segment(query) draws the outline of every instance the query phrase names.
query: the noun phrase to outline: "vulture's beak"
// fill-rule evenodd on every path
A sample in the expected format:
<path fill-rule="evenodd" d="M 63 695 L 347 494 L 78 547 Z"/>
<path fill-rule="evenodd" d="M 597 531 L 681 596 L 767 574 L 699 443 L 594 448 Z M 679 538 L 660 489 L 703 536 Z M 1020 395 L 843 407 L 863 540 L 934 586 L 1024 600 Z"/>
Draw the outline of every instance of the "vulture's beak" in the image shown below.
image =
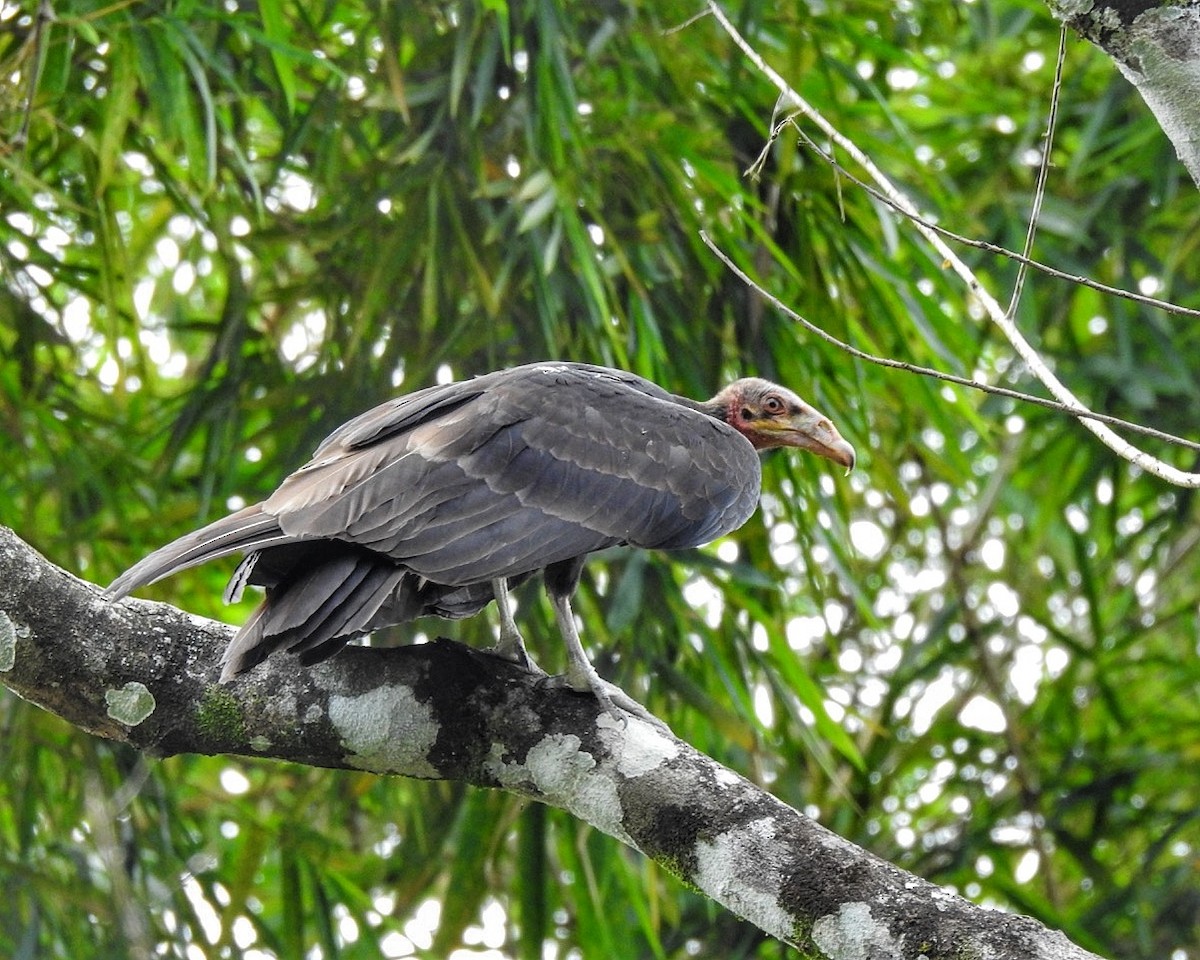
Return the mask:
<path fill-rule="evenodd" d="M 839 464 L 849 471 L 853 469 L 856 461 L 856 453 L 852 445 L 843 439 L 830 420 L 815 409 L 805 405 L 776 427 L 778 442 L 782 445 L 798 447 Z"/>

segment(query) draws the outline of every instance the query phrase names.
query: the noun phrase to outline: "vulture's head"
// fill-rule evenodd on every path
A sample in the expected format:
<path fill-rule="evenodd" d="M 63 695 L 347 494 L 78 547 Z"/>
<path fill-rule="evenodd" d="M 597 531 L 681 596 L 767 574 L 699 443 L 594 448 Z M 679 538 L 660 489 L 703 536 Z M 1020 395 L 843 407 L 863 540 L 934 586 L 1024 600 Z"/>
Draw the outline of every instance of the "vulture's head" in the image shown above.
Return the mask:
<path fill-rule="evenodd" d="M 828 418 L 806 403 L 792 391 L 761 378 L 747 378 L 737 380 L 725 388 L 706 405 L 715 416 L 725 421 L 745 436 L 757 450 L 764 451 L 782 447 L 798 447 L 852 469 L 856 459 L 855 449 L 839 433 Z"/>

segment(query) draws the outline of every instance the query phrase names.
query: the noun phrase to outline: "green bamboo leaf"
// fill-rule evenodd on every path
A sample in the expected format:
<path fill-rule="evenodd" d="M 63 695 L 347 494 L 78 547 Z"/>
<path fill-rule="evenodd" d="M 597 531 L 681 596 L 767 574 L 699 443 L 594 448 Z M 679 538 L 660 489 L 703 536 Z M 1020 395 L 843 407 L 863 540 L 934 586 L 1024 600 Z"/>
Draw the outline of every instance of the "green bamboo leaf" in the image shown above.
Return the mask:
<path fill-rule="evenodd" d="M 339 940 L 335 927 L 334 906 L 327 894 L 322 870 L 311 862 L 304 865 L 308 888 L 312 890 L 312 917 L 315 921 L 319 943 L 323 957 L 338 958 L 342 956 Z"/>
<path fill-rule="evenodd" d="M 288 114 L 293 115 L 296 110 L 297 82 L 294 67 L 287 51 L 289 31 L 280 0 L 259 0 L 257 7 L 264 34 L 270 42 L 269 51 L 279 84 L 284 96 Z"/>
<path fill-rule="evenodd" d="M 528 803 L 522 812 L 518 826 L 518 870 L 515 902 L 519 910 L 518 920 L 520 928 L 519 953 L 521 960 L 541 960 L 544 952 L 544 944 L 549 933 L 549 905 L 547 901 L 548 863 L 548 850 L 547 811 L 544 805 L 537 803 Z"/>
<path fill-rule="evenodd" d="M 544 276 L 550 276 L 557 267 L 563 235 L 563 222 L 561 216 L 555 216 L 551 225 L 549 235 L 541 246 L 541 256 L 540 261 L 541 271 Z"/>
<path fill-rule="evenodd" d="M 454 847 L 447 878 L 454 895 L 443 902 L 441 916 L 432 948 L 433 956 L 446 956 L 461 942 L 463 929 L 477 919 L 482 901 L 488 893 L 486 865 L 501 838 L 498 832 L 504 829 L 503 822 L 496 815 L 507 801 L 503 795 L 475 792 L 466 798 L 455 826 Z"/>
<path fill-rule="evenodd" d="M 558 201 L 557 191 L 550 189 L 535 198 L 524 210 L 517 224 L 517 234 L 526 233 L 546 221 L 556 209 Z"/>
<path fill-rule="evenodd" d="M 472 7 L 463 7 L 463 20 L 457 26 L 455 33 L 455 41 L 449 81 L 449 113 L 452 119 L 458 116 L 460 103 L 467 83 L 470 67 L 475 58 L 475 41 L 478 35 L 479 19 L 473 15 Z"/>
<path fill-rule="evenodd" d="M 281 914 L 280 928 L 277 932 L 279 942 L 288 956 L 303 956 L 307 913 L 304 908 L 303 888 L 300 863 L 291 844 L 286 842 L 280 849 L 280 882 L 279 899 Z"/>
<path fill-rule="evenodd" d="M 503 47 L 505 63 L 512 63 L 512 51 L 510 17 L 509 5 L 507 0 L 481 0 L 481 6 L 486 12 L 495 13 Z"/>
<path fill-rule="evenodd" d="M 554 180 L 547 170 L 539 169 L 527 178 L 515 195 L 515 199 L 522 203 L 526 203 L 549 192 L 553 192 L 555 188 Z"/>
<path fill-rule="evenodd" d="M 71 28 L 78 32 L 81 37 L 91 46 L 98 46 L 101 42 L 100 35 L 88 18 L 73 18 L 68 21 Z"/>

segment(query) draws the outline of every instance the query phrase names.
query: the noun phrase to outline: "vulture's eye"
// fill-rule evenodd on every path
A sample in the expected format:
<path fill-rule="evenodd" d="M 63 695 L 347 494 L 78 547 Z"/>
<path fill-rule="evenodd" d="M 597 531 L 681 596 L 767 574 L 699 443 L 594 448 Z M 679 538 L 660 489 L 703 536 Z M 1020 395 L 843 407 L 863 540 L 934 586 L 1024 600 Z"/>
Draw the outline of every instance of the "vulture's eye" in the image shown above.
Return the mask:
<path fill-rule="evenodd" d="M 784 410 L 784 403 L 778 396 L 772 395 L 766 398 L 764 402 L 764 409 L 768 414 L 775 415 L 782 413 Z"/>

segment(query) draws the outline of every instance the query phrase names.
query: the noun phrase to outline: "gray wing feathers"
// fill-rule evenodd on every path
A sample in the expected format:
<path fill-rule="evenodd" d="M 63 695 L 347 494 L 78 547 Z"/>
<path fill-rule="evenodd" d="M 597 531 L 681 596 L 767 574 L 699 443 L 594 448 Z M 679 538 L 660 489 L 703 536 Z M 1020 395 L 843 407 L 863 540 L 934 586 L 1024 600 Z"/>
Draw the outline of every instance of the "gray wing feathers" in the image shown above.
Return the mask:
<path fill-rule="evenodd" d="M 316 459 L 329 449 L 356 449 L 375 445 L 391 437 L 411 430 L 423 423 L 444 419 L 458 407 L 475 399 L 486 389 L 487 383 L 495 378 L 494 374 L 474 380 L 427 388 L 384 403 L 351 420 L 330 434 L 313 455 Z"/>
<path fill-rule="evenodd" d="M 650 382 L 586 366 L 541 364 L 424 391 L 369 411 L 329 437 L 311 463 L 290 477 L 263 506 L 278 517 L 280 528 L 294 538 L 332 538 L 366 546 L 424 575 L 450 585 L 520 573 L 621 542 L 647 547 L 686 547 L 705 542 L 739 527 L 754 509 L 758 492 L 758 457 L 733 429 L 677 402 Z"/>
<path fill-rule="evenodd" d="M 547 391 L 522 391 L 504 398 L 520 411 L 522 438 L 530 449 L 546 454 L 541 465 L 561 474 L 563 464 L 573 464 L 596 484 L 595 490 L 612 498 L 619 506 L 588 518 L 588 522 L 633 544 L 646 547 L 693 546 L 727 533 L 744 523 L 757 504 L 760 474 L 758 456 L 748 442 L 729 426 L 681 404 L 660 388 L 639 378 L 600 376 L 587 367 L 559 401 L 547 400 Z M 595 497 L 577 501 L 577 505 L 596 503 Z M 542 506 L 540 494 L 526 500 Z M 529 399 L 540 394 L 542 400 L 533 406 Z M 553 490 L 553 484 L 544 482 L 540 489 Z"/>

